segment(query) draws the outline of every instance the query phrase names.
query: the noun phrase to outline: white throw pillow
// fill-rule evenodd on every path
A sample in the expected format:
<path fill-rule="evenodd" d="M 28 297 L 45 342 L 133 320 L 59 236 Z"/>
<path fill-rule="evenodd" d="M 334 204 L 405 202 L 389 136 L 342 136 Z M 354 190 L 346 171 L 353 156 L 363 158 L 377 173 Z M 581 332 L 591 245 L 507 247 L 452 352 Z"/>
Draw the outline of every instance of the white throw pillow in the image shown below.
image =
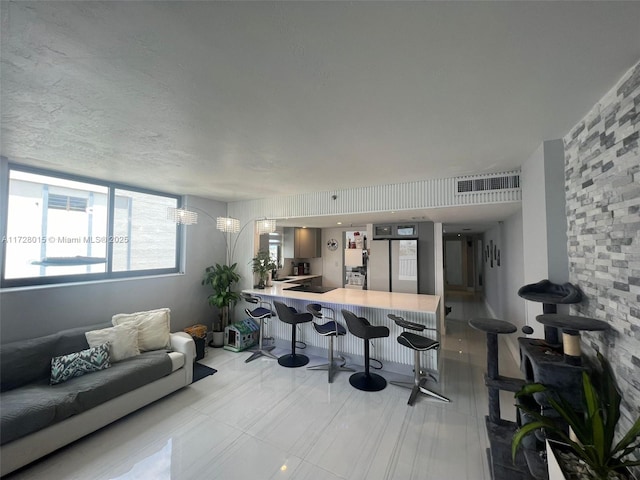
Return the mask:
<path fill-rule="evenodd" d="M 139 312 L 128 314 L 117 314 L 112 317 L 112 323 L 114 326 L 130 323 L 137 326 L 138 331 L 138 344 L 141 352 L 154 350 L 167 349 L 171 349 L 170 336 L 170 308 L 163 308 L 154 310 Z"/>
<path fill-rule="evenodd" d="M 109 343 L 109 351 L 112 362 L 117 362 L 140 354 L 138 343 L 138 334 L 137 327 L 133 324 L 125 324 L 109 328 L 91 331 L 85 333 L 87 341 L 90 347 L 94 347 L 105 343 Z"/>

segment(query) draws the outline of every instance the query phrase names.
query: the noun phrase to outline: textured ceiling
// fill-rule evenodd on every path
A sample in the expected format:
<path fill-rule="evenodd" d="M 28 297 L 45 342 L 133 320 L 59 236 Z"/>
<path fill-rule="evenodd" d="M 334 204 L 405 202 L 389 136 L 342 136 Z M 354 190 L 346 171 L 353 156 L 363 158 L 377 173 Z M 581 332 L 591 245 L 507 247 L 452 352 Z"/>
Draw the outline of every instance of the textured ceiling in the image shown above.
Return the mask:
<path fill-rule="evenodd" d="M 11 161 L 154 188 L 160 190 L 227 201 L 507 170 L 518 167 L 543 140 L 562 137 L 640 57 L 640 2 L 174 2 L 3 2 L 1 42 L 1 153 Z"/>

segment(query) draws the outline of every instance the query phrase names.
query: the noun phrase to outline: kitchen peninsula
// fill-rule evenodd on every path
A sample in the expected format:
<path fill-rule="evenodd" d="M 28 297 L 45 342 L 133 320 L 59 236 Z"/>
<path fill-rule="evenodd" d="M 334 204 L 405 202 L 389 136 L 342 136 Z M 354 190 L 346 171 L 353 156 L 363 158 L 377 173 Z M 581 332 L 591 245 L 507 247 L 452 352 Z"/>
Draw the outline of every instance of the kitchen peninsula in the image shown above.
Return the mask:
<path fill-rule="evenodd" d="M 335 311 L 337 320 L 347 327 L 340 310 L 347 309 L 357 315 L 366 318 L 372 325 L 386 325 L 390 330 L 390 337 L 374 340 L 371 356 L 384 362 L 384 369 L 410 375 L 413 364 L 413 352 L 397 343 L 396 338 L 403 330 L 386 316 L 391 313 L 401 316 L 410 321 L 422 324 L 431 329 L 439 329 L 439 296 L 341 288 L 332 289 L 324 293 L 318 293 L 314 291 L 291 291 L 297 285 L 293 283 L 275 282 L 273 286 L 262 289 L 247 289 L 242 292 L 257 295 L 270 302 L 275 299 L 295 308 L 299 311 L 306 311 L 306 306 L 310 303 L 318 303 Z M 351 335 L 347 335 L 338 339 L 335 347 L 337 351 L 342 353 L 358 362 L 362 361 L 362 340 Z M 308 346 L 327 349 L 326 339 L 318 335 L 309 324 L 302 324 L 298 340 L 305 342 Z M 277 345 L 285 345 L 291 334 L 290 326 L 275 319 L 270 322 L 270 335 L 277 339 Z M 422 366 L 437 376 L 439 360 L 438 351 L 430 351 L 425 353 Z M 425 330 L 423 334 L 439 340 L 439 331 Z"/>

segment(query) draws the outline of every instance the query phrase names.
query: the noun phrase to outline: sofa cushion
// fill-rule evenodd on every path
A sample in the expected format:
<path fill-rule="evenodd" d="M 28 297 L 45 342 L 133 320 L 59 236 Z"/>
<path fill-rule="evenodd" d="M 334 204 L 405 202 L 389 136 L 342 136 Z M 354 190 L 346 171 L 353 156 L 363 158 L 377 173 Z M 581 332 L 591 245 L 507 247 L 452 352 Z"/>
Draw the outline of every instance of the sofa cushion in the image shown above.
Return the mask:
<path fill-rule="evenodd" d="M 102 328 L 109 325 L 103 323 L 86 327 L 80 327 L 41 337 L 13 342 L 0 345 L 0 391 L 3 392 L 41 380 L 49 382 L 51 367 L 51 361 L 53 357 L 80 351 L 89 347 L 84 333 L 89 329 Z"/>
<path fill-rule="evenodd" d="M 147 351 L 163 349 L 170 349 L 170 309 L 166 308 L 140 312 L 128 314 L 117 314 L 112 317 L 113 326 L 131 322 L 136 325 L 138 329 L 138 342 L 140 351 Z"/>
<path fill-rule="evenodd" d="M 94 347 L 105 343 L 109 343 L 109 349 L 111 360 L 114 363 L 140 354 L 138 343 L 138 334 L 137 327 L 133 324 L 124 324 L 100 330 L 87 331 L 85 335 L 89 346 Z"/>
<path fill-rule="evenodd" d="M 109 344 L 105 343 L 91 348 L 65 355 L 54 357 L 51 362 L 51 371 L 50 384 L 55 385 L 66 381 L 72 378 L 111 367 L 109 351 Z"/>
<path fill-rule="evenodd" d="M 165 351 L 145 353 L 114 364 L 109 368 L 91 374 L 73 378 L 66 382 L 56 385 L 49 385 L 48 380 L 35 382 L 2 394 L 2 408 L 0 412 L 0 444 L 4 444 L 58 422 L 73 415 L 90 409 L 102 403 L 154 381 L 171 373 L 172 363 Z"/>

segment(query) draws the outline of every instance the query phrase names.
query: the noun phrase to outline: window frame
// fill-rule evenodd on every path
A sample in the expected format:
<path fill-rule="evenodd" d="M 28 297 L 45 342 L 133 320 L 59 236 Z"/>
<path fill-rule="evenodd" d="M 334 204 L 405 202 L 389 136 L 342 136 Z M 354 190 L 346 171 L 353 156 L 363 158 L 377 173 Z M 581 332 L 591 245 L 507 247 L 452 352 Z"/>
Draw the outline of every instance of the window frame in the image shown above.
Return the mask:
<path fill-rule="evenodd" d="M 88 273 L 16 278 L 5 279 L 7 241 L 3 241 L 0 250 L 0 289 L 9 288 L 91 282 L 95 281 L 157 276 L 180 273 L 180 269 L 183 247 L 183 225 L 176 224 L 176 245 L 174 263 L 173 267 L 138 270 L 113 271 L 113 243 L 107 242 L 106 246 L 106 255 L 105 272 Z M 107 188 L 108 203 L 107 218 L 107 237 L 113 236 L 115 216 L 115 192 L 119 189 L 173 199 L 176 199 L 176 208 L 183 208 L 183 196 L 116 182 L 113 182 L 13 163 L 7 163 L 1 170 L 3 192 L 0 196 L 0 239 L 6 239 L 8 235 L 9 195 L 10 175 L 12 170 L 66 180 L 81 182 L 101 187 Z"/>

